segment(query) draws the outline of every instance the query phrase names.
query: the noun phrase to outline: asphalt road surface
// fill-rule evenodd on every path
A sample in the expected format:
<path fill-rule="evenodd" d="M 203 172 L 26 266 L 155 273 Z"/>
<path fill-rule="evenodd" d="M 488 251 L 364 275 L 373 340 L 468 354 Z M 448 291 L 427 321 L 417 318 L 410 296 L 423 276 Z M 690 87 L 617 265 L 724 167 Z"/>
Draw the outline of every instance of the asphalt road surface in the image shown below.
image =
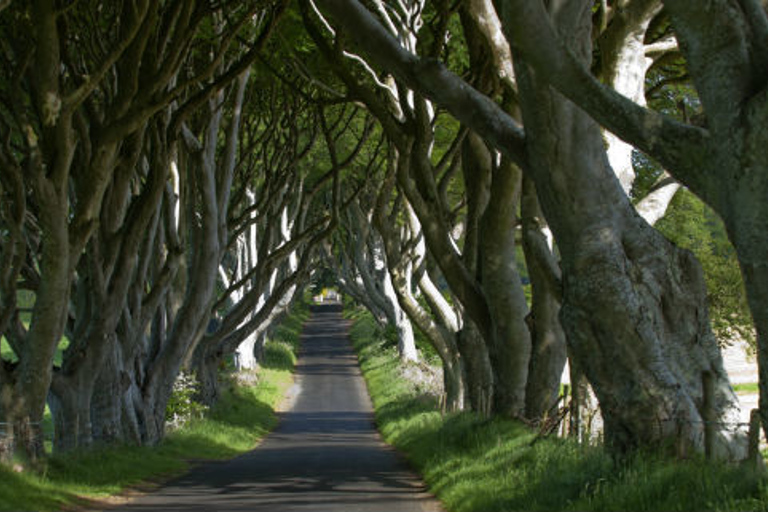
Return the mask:
<path fill-rule="evenodd" d="M 154 493 L 143 496 L 118 509 L 126 511 L 173 510 L 183 511 L 358 512 L 437 512 L 441 510 L 437 501 L 425 492 L 423 484 L 390 447 L 384 444 L 374 426 L 372 408 L 356 359 L 346 335 L 346 327 L 338 305 L 313 306 L 313 314 L 303 334 L 303 350 L 298 362 L 293 404 L 282 414 L 279 426 L 253 451 L 229 461 L 206 464 L 169 483 Z"/>

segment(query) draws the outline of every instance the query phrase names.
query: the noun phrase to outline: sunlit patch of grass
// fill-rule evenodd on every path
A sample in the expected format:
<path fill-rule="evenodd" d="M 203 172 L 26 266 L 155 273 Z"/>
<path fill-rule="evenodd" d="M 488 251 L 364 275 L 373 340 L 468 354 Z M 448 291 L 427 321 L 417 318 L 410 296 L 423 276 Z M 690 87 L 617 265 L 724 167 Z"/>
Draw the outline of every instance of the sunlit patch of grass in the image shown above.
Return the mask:
<path fill-rule="evenodd" d="M 599 447 L 579 445 L 570 440 L 553 437 L 538 438 L 537 433 L 521 423 L 503 419 L 486 419 L 468 412 L 441 415 L 437 404 L 422 397 L 403 380 L 398 378 L 398 359 L 395 351 L 382 342 L 375 324 L 368 315 L 354 312 L 355 322 L 351 333 L 376 410 L 377 423 L 385 439 L 404 453 L 449 511 L 484 512 L 527 510 L 619 511 L 748 510 L 768 510 L 768 495 L 764 479 L 738 466 L 709 463 L 703 460 L 676 462 L 653 455 L 640 454 L 627 461 L 617 462 Z"/>

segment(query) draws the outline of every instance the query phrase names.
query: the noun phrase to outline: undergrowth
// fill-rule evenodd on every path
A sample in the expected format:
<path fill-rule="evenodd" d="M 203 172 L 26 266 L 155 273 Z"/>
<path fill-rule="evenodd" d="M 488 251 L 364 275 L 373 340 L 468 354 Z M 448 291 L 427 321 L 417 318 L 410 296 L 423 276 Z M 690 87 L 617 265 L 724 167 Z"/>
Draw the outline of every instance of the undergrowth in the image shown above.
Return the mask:
<path fill-rule="evenodd" d="M 355 321 L 351 334 L 375 406 L 377 423 L 386 440 L 404 453 L 448 510 L 454 512 L 484 512 L 526 510 L 619 511 L 768 510 L 768 496 L 764 480 L 741 467 L 696 460 L 677 462 L 646 454 L 618 464 L 599 447 L 580 445 L 570 440 L 553 437 L 537 438 L 536 433 L 520 423 L 502 419 L 484 419 L 472 413 L 441 414 L 437 401 L 427 399 L 397 376 L 399 363 L 395 352 L 382 341 L 379 331 L 367 313 L 356 310 L 349 314 Z"/>
<path fill-rule="evenodd" d="M 161 480 L 188 470 L 191 464 L 199 460 L 227 459 L 252 449 L 276 423 L 275 408 L 291 384 L 301 328 L 308 314 L 305 307 L 284 319 L 282 325 L 276 329 L 265 347 L 265 357 L 254 386 L 237 385 L 237 379 L 227 379 L 219 402 L 202 417 L 189 420 L 180 428 L 168 434 L 162 443 L 155 447 L 128 446 L 90 450 L 50 456 L 41 472 L 17 472 L 0 465 L 0 510 L 20 511 L 25 510 L 50 511 L 84 505 L 101 508 L 105 499 L 126 489 L 153 480 Z"/>

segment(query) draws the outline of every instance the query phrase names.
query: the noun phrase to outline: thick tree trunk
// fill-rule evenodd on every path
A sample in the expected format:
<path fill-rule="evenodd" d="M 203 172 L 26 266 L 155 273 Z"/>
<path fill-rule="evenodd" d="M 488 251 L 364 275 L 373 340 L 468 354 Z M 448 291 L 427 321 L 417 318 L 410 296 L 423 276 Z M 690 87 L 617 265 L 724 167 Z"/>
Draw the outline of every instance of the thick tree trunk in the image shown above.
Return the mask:
<path fill-rule="evenodd" d="M 700 267 L 693 256 L 672 246 L 654 232 L 623 233 L 620 239 L 602 248 L 607 233 L 604 228 L 587 236 L 579 246 L 581 254 L 565 272 L 565 294 L 562 316 L 575 355 L 593 386 L 598 397 L 605 422 L 606 442 L 620 451 L 646 446 L 673 448 L 682 444 L 696 451 L 703 451 L 704 420 L 707 416 L 702 378 L 705 372 L 710 372 L 716 380 L 716 418 L 727 423 L 735 420 L 736 400 L 730 388 L 715 339 L 710 330 L 706 308 L 706 293 Z M 724 437 L 718 442 L 720 456 L 739 457 L 743 448 Z M 607 258 L 606 249 L 616 256 Z"/>
<path fill-rule="evenodd" d="M 517 66 L 534 179 L 543 208 L 557 238 L 562 259 L 564 292 L 561 319 L 574 355 L 593 386 L 602 408 L 607 445 L 619 453 L 643 447 L 704 450 L 704 418 L 716 417 L 719 421 L 730 421 L 737 407 L 708 318 L 705 287 L 700 267 L 691 254 L 673 246 L 637 215 L 606 161 L 600 128 L 579 109 L 536 79 L 529 68 Z M 586 2 L 558 12 L 555 21 L 564 36 L 586 61 L 589 57 L 589 9 Z M 740 456 L 745 446 L 742 439 L 730 440 L 724 430 L 715 442 L 720 456 Z M 702 379 L 704 372 L 711 374 L 716 382 L 715 411 L 706 411 Z"/>
<path fill-rule="evenodd" d="M 5 421 L 14 424 L 14 437 L 17 449 L 33 462 L 44 456 L 44 447 L 40 429 L 52 376 L 53 357 L 62 335 L 69 296 L 70 277 L 69 242 L 67 233 L 66 214 L 61 214 L 61 209 L 51 205 L 51 209 L 41 212 L 40 223 L 43 229 L 43 245 L 40 263 L 41 284 L 37 291 L 30 329 L 25 341 L 26 348 L 20 359 L 11 403 L 17 406 L 10 409 L 16 414 Z M 48 197 L 52 202 L 58 200 Z"/>
<path fill-rule="evenodd" d="M 59 380 L 55 378 L 51 389 L 50 396 L 48 401 L 54 424 L 54 437 L 53 441 L 54 451 L 58 453 L 73 450 L 77 448 L 86 448 L 92 444 L 91 405 L 90 400 L 93 390 L 93 382 L 78 383 L 79 385 L 72 384 L 70 379 L 63 379 Z"/>
<path fill-rule="evenodd" d="M 104 360 L 95 387 L 90 403 L 93 421 L 92 426 L 92 434 L 94 442 L 98 444 L 109 445 L 124 443 L 137 445 L 141 443 L 141 437 L 138 433 L 138 428 L 133 413 L 132 400 L 129 399 L 131 386 L 135 388 L 134 376 L 130 366 L 126 367 L 120 347 L 115 347 Z M 129 409 L 126 404 L 132 404 Z"/>

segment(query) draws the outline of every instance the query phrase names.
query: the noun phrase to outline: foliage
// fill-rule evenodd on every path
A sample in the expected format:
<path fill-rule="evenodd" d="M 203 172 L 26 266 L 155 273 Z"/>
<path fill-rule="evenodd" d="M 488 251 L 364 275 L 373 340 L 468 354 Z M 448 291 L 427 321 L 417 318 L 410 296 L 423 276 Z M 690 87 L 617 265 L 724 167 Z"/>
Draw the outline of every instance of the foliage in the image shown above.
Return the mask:
<path fill-rule="evenodd" d="M 653 455 L 641 454 L 629 461 L 617 463 L 598 447 L 579 445 L 570 440 L 548 437 L 539 439 L 536 432 L 517 422 L 499 418 L 485 419 L 471 413 L 441 414 L 437 403 L 424 397 L 397 376 L 399 364 L 395 355 L 376 337 L 372 319 L 367 313 L 355 312 L 351 315 L 356 321 L 350 332 L 376 409 L 377 423 L 386 440 L 405 453 L 410 461 L 423 475 L 430 488 L 450 511 L 568 510 L 768 510 L 768 498 L 764 481 L 738 467 L 710 464 L 700 460 L 676 462 L 661 459 Z"/>
<path fill-rule="evenodd" d="M 0 357 L 4 360 L 14 363 L 19 360 L 17 356 L 4 336 L 0 337 Z M 65 335 L 61 340 L 54 355 L 53 362 L 54 366 L 60 366 L 62 362 L 63 352 L 66 350 L 70 343 L 69 339 Z M 24 326 L 27 327 L 28 323 Z"/>
<path fill-rule="evenodd" d="M 208 408 L 194 399 L 198 391 L 198 385 L 194 373 L 181 371 L 174 384 L 173 389 L 166 408 L 166 420 L 169 430 L 176 430 L 193 419 L 200 418 L 206 413 Z"/>
<path fill-rule="evenodd" d="M 728 240 L 721 220 L 702 202 L 687 190 L 682 190 L 674 199 L 666 216 L 657 224 L 657 228 L 666 236 L 678 245 L 692 251 L 701 262 L 707 283 L 709 307 L 714 329 L 719 338 L 724 341 L 731 339 L 736 335 L 745 338 L 753 347 L 755 342 L 751 316 L 735 251 Z"/>
<path fill-rule="evenodd" d="M 311 293 L 314 295 L 318 295 L 326 288 L 334 287 L 338 286 L 336 276 L 333 270 L 326 266 L 322 266 L 314 272 L 313 272 L 311 280 Z"/>

